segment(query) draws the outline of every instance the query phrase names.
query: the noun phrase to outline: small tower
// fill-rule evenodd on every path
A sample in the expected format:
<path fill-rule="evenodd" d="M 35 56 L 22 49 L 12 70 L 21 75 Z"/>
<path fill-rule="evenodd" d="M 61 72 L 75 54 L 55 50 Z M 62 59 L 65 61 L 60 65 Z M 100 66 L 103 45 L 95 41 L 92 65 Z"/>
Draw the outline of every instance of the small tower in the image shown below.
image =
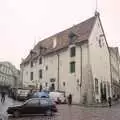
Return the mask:
<path fill-rule="evenodd" d="M 100 16 L 100 13 L 97 11 L 95 11 L 95 16 Z"/>

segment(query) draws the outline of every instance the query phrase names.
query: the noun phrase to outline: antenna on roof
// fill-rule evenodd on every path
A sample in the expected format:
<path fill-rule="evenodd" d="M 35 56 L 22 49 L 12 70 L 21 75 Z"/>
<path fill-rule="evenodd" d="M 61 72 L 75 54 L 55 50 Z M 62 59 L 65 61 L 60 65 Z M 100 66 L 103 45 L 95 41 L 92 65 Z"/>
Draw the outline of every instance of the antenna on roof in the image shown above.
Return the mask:
<path fill-rule="evenodd" d="M 98 9 L 98 0 L 96 0 L 96 6 L 95 10 L 97 13 Z"/>
<path fill-rule="evenodd" d="M 96 0 L 96 5 L 95 12 L 95 16 L 99 16 L 100 14 L 98 11 L 98 0 Z"/>

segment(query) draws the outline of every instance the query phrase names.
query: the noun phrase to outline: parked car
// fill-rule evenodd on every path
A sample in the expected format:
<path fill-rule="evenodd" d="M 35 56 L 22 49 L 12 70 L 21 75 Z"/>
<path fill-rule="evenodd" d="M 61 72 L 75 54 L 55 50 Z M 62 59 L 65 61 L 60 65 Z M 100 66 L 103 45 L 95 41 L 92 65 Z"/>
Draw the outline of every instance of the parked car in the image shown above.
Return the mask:
<path fill-rule="evenodd" d="M 57 104 L 66 103 L 66 98 L 64 94 L 65 93 L 57 92 L 50 92 L 49 95 L 50 98 L 54 100 Z"/>
<path fill-rule="evenodd" d="M 46 92 L 35 92 L 32 96 L 32 98 L 49 98 L 49 94 Z"/>
<path fill-rule="evenodd" d="M 23 103 L 22 105 L 18 106 L 8 107 L 7 112 L 8 114 L 12 114 L 14 117 L 18 117 L 23 114 L 40 114 L 49 115 L 49 116 L 58 111 L 55 102 L 48 98 L 33 98 L 31 99 L 30 99 Z"/>
<path fill-rule="evenodd" d="M 18 89 L 17 92 L 16 99 L 20 101 L 28 100 L 27 99 L 27 97 L 30 90 L 24 89 Z"/>

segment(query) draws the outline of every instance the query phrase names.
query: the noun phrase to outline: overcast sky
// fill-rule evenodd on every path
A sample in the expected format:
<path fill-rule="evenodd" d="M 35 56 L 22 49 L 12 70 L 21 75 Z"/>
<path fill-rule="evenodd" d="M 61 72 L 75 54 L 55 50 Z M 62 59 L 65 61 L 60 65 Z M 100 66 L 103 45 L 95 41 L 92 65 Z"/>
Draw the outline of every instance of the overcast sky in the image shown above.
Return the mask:
<path fill-rule="evenodd" d="M 93 16 L 95 11 L 96 5 L 96 0 L 0 0 L 0 61 L 8 61 L 15 65 L 18 69 L 21 62 L 21 58 L 25 58 L 33 47 L 35 43 L 35 39 L 36 43 L 42 39 L 43 39 L 63 30 L 81 22 L 88 18 Z M 100 13 L 100 15 L 103 26 L 107 39 L 109 45 L 114 46 L 120 46 L 120 13 L 119 15 L 120 9 L 120 1 L 118 0 L 98 0 L 98 10 Z"/>

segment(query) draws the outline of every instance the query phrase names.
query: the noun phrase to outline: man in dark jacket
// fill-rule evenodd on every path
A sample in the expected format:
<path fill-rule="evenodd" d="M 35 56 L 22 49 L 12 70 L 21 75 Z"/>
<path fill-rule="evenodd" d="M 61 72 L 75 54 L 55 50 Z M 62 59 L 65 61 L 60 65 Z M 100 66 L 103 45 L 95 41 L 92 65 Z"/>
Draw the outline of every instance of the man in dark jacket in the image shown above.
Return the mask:
<path fill-rule="evenodd" d="M 5 99 L 5 94 L 6 94 L 3 90 L 1 93 L 1 103 L 4 103 Z"/>
<path fill-rule="evenodd" d="M 108 97 L 108 102 L 110 109 L 112 105 L 111 103 L 112 101 L 111 97 Z"/>
<path fill-rule="evenodd" d="M 68 99 L 68 104 L 71 105 L 72 103 L 72 96 L 73 95 L 69 94 Z"/>

